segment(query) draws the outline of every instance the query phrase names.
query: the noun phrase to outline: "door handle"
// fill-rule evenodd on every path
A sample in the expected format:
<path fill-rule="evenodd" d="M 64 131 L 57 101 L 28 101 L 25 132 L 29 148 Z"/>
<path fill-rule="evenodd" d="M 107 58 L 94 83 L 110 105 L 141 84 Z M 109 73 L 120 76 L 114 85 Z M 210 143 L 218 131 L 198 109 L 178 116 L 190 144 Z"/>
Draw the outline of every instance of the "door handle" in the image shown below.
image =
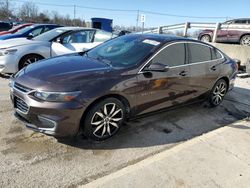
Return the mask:
<path fill-rule="evenodd" d="M 187 75 L 187 71 L 183 70 L 185 71 L 182 71 L 178 74 L 181 76 L 186 76 Z"/>
<path fill-rule="evenodd" d="M 211 69 L 212 71 L 216 71 L 216 66 L 212 66 Z"/>

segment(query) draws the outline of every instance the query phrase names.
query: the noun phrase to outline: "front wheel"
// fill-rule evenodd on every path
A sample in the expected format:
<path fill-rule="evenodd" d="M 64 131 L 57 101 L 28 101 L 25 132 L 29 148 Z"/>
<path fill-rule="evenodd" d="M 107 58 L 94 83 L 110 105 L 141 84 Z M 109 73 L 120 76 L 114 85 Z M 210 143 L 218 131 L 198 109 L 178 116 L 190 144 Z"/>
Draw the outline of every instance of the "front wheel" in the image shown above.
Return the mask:
<path fill-rule="evenodd" d="M 214 86 L 210 94 L 209 98 L 209 102 L 213 108 L 214 107 L 215 107 L 222 103 L 223 100 L 227 92 L 228 85 L 224 79 L 221 79 L 217 81 Z"/>
<path fill-rule="evenodd" d="M 122 102 L 115 98 L 107 98 L 94 105 L 87 113 L 86 117 L 84 121 L 83 129 L 86 136 L 94 140 L 98 140 L 99 141 L 107 139 L 115 135 L 120 128 L 125 118 L 125 108 Z"/>
<path fill-rule="evenodd" d="M 44 58 L 40 56 L 35 54 L 29 54 L 31 55 L 27 55 L 20 60 L 19 66 L 19 70 L 20 70 L 25 67 L 28 66 L 28 65 L 40 60 Z"/>

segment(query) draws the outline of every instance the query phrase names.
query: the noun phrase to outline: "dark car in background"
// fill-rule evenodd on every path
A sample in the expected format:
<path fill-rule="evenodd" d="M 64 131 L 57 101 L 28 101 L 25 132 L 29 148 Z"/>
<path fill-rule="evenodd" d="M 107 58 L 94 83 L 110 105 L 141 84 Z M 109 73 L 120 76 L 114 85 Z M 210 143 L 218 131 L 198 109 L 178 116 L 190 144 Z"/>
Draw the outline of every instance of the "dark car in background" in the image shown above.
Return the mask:
<path fill-rule="evenodd" d="M 10 84 L 11 88 L 11 97 L 17 117 L 26 123 L 27 127 L 39 132 L 58 137 L 72 136 L 82 132 L 88 137 L 97 140 L 103 140 L 113 136 L 127 119 L 133 117 L 169 107 L 192 103 L 204 99 L 208 100 L 212 106 L 219 106 L 228 91 L 233 88 L 237 70 L 237 64 L 226 55 L 213 46 L 194 40 L 164 35 L 142 35 L 130 34 L 110 40 L 88 51 L 49 59 L 32 64 L 24 68 L 15 75 Z"/>
<path fill-rule="evenodd" d="M 227 21 L 221 24 L 226 25 L 226 28 L 222 30 L 223 29 L 218 30 L 216 41 L 216 42 L 227 43 L 234 43 L 244 45 L 250 45 L 250 29 L 229 29 L 228 26 L 230 26 L 232 24 L 238 24 L 242 26 L 244 26 L 245 25 L 250 27 L 250 18 L 244 18 L 246 19 L 241 18 L 243 19 L 236 19 Z M 211 42 L 213 38 L 213 36 L 214 30 L 211 30 L 208 29 L 204 30 L 199 34 L 198 39 L 204 42 Z"/>
<path fill-rule="evenodd" d="M 8 31 L 4 31 L 0 32 L 0 35 L 13 34 L 26 27 L 29 26 L 33 25 L 33 23 L 25 23 L 23 24 L 22 24 L 15 26 L 9 30 Z"/>
<path fill-rule="evenodd" d="M 48 31 L 58 27 L 62 27 L 62 26 L 54 24 L 35 24 L 24 28 L 20 30 L 14 34 L 9 34 L 1 36 L 0 35 L 0 40 L 4 40 L 18 38 L 32 38 L 41 34 Z"/>
<path fill-rule="evenodd" d="M 11 23 L 7 22 L 0 22 L 0 33 L 2 31 L 6 31 L 10 30 L 13 26 Z"/>

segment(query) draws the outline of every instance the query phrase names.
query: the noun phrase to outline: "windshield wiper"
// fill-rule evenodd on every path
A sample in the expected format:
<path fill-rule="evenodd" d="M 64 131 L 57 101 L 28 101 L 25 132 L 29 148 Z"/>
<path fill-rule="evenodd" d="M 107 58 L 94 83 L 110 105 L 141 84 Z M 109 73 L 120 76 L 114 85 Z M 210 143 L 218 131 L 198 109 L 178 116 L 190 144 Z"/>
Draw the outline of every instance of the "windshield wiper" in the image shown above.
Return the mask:
<path fill-rule="evenodd" d="M 83 56 L 84 55 L 88 57 L 88 50 L 80 52 L 79 51 L 79 55 Z"/>

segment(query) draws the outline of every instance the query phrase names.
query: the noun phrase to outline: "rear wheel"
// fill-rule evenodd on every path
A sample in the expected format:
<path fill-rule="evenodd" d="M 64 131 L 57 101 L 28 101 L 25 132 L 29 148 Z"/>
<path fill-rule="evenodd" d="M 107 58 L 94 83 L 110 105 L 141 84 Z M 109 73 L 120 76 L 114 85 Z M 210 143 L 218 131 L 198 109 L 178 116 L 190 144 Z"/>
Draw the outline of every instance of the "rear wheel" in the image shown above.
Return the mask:
<path fill-rule="evenodd" d="M 211 38 L 210 35 L 203 35 L 200 40 L 204 42 L 208 42 L 206 43 L 211 42 Z"/>
<path fill-rule="evenodd" d="M 29 54 L 31 55 L 27 55 L 20 60 L 19 66 L 19 70 L 29 65 L 30 64 L 31 64 L 42 59 L 43 59 L 43 57 L 39 55 L 35 54 Z"/>
<path fill-rule="evenodd" d="M 242 36 L 241 41 L 240 39 L 240 44 L 243 45 L 250 46 L 250 35 L 246 35 Z"/>
<path fill-rule="evenodd" d="M 209 97 L 209 102 L 213 108 L 214 107 L 215 107 L 219 105 L 223 100 L 227 92 L 228 85 L 224 79 L 221 79 L 217 81 L 212 90 Z"/>
<path fill-rule="evenodd" d="M 99 141 L 104 140 L 111 137 L 117 133 L 117 132 L 120 128 L 125 118 L 125 108 L 122 102 L 115 98 L 107 98 L 94 105 L 87 113 L 86 117 L 84 121 L 84 127 L 83 129 L 86 136 L 94 140 L 98 140 Z"/>

